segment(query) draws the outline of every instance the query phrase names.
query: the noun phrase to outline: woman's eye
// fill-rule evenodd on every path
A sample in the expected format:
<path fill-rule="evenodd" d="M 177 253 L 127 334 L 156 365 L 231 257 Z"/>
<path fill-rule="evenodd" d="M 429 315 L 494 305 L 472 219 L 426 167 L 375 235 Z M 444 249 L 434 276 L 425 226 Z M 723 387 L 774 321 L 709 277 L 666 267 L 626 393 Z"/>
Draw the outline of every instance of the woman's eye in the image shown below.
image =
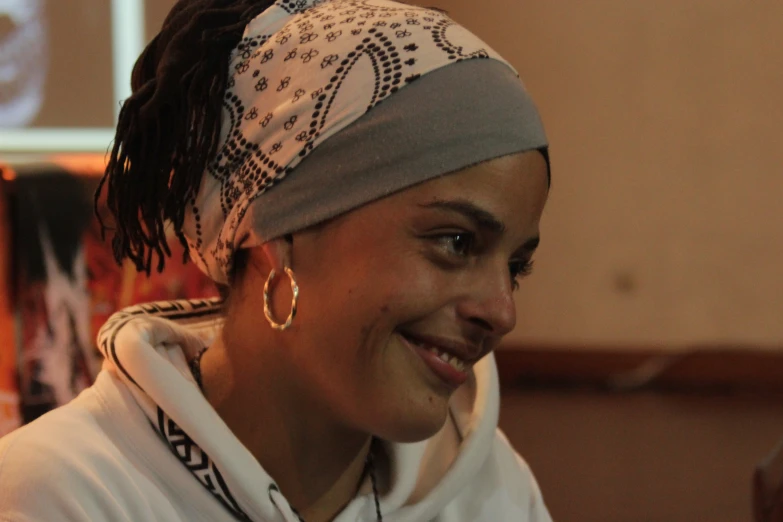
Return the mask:
<path fill-rule="evenodd" d="M 513 288 L 516 289 L 519 287 L 519 283 L 518 278 L 521 276 L 525 276 L 531 273 L 533 266 L 533 260 L 514 260 L 509 263 L 509 270 Z"/>
<path fill-rule="evenodd" d="M 452 233 L 439 236 L 438 239 L 449 252 L 460 257 L 466 257 L 471 251 L 474 241 L 473 235 L 471 233 L 463 232 Z"/>

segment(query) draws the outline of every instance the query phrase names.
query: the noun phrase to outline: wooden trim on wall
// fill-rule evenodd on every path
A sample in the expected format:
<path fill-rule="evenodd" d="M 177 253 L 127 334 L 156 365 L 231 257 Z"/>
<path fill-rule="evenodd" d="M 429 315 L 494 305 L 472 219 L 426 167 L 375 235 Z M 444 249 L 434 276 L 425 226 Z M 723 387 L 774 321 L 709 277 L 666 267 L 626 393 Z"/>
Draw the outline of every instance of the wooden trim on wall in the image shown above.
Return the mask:
<path fill-rule="evenodd" d="M 750 347 L 701 346 L 690 350 L 673 351 L 669 349 L 642 348 L 636 347 L 626 349 L 618 348 L 572 346 L 505 346 L 496 352 L 501 384 L 506 387 L 588 387 L 618 390 L 661 389 L 665 388 L 703 390 L 783 392 L 783 345 L 779 351 Z"/>

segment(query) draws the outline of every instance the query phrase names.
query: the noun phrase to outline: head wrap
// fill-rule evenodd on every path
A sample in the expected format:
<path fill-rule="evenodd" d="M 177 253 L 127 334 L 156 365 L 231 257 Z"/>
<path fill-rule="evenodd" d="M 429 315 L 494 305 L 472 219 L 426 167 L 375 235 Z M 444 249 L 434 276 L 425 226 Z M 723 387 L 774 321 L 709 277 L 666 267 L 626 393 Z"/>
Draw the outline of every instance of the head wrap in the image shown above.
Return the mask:
<path fill-rule="evenodd" d="M 197 196 L 188 202 L 183 227 L 193 261 L 216 282 L 227 284 L 236 249 L 250 247 L 334 217 L 373 200 L 427 180 L 502 155 L 546 147 L 546 139 L 538 114 L 512 67 L 491 48 L 440 11 L 401 4 L 387 0 L 280 0 L 250 22 L 229 60 L 230 77 L 224 97 L 220 143 L 216 155 L 204 175 Z"/>

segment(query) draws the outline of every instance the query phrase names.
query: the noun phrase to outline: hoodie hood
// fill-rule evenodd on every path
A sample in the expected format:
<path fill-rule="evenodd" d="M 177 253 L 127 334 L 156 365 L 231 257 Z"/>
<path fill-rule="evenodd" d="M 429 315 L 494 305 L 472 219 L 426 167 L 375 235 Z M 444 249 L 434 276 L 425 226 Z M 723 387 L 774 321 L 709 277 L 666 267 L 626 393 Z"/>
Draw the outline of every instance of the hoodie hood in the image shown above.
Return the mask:
<path fill-rule="evenodd" d="M 189 368 L 188 361 L 217 337 L 223 324 L 222 304 L 216 299 L 151 303 L 127 308 L 113 315 L 99 332 L 98 345 L 105 357 L 104 367 L 123 381 L 151 423 L 183 464 L 232 514 L 241 520 L 264 521 L 300 521 L 278 489 L 274 480 L 235 436 L 204 397 Z M 383 442 L 384 455 L 379 459 L 380 507 L 384 521 L 431 520 L 457 496 L 481 468 L 492 450 L 499 414 L 499 389 L 494 357 L 490 354 L 475 365 L 468 382 L 455 392 L 450 403 L 450 416 L 442 430 L 429 439 L 416 443 Z M 375 505 L 371 490 L 365 484 L 358 495 L 334 521 L 375 520 Z"/>

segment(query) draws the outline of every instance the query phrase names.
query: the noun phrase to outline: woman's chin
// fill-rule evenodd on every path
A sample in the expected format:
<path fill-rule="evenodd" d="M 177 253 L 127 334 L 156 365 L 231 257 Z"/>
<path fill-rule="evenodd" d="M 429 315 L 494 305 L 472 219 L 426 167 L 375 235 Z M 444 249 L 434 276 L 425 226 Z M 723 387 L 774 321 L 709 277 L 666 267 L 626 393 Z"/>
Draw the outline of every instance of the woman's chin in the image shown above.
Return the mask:
<path fill-rule="evenodd" d="M 377 435 L 385 440 L 402 443 L 413 443 L 423 441 L 437 434 L 443 427 L 448 417 L 448 403 L 441 405 L 436 398 L 427 408 L 416 408 L 416 411 L 407 410 L 402 412 L 396 419 L 390 419 L 384 430 L 378 430 Z"/>

